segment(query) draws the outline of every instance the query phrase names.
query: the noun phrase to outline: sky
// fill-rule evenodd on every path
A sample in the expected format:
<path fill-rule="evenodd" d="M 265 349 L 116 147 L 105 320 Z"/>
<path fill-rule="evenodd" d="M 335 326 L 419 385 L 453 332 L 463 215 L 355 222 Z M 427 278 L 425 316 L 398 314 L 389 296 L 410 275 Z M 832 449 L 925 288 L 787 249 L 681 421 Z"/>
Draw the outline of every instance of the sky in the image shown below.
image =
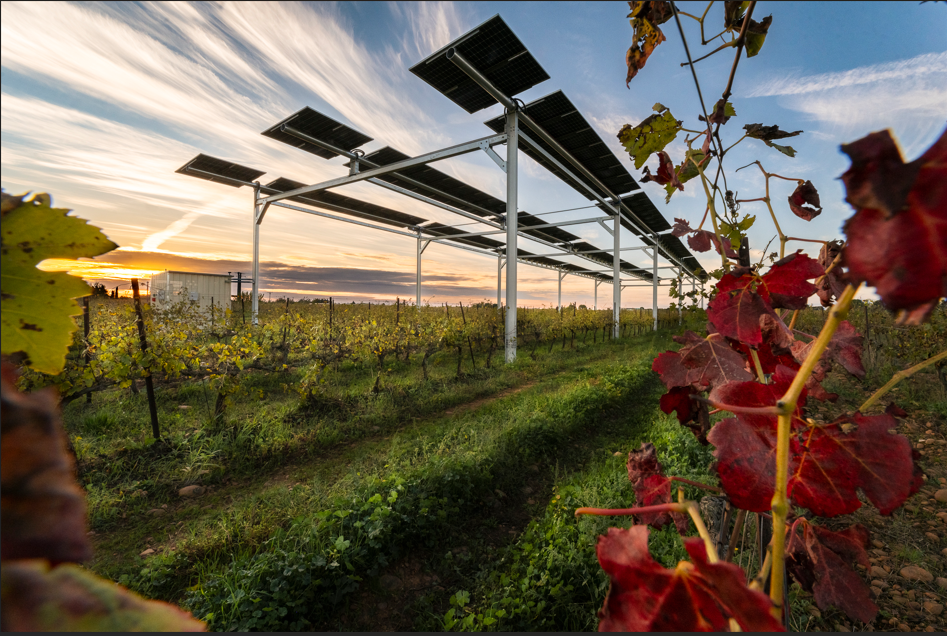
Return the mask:
<path fill-rule="evenodd" d="M 488 135 L 484 122 L 503 112 L 499 104 L 470 115 L 408 71 L 408 67 L 498 13 L 552 78 L 516 96 L 527 103 L 561 88 L 636 179 L 642 177 L 615 136 L 623 124 L 637 125 L 660 101 L 688 128 L 699 128 L 700 102 L 674 20 L 662 26 L 666 38 L 627 89 L 625 57 L 632 35 L 626 2 L 290 3 L 2 3 L 2 136 L 2 187 L 7 193 L 46 192 L 61 206 L 99 226 L 120 248 L 89 263 L 46 263 L 113 287 L 165 269 L 215 273 L 250 271 L 252 193 L 173 172 L 200 152 L 266 171 L 262 183 L 281 176 L 312 184 L 348 174 L 341 158 L 326 160 L 259 135 L 262 131 L 307 105 L 375 138 L 362 148 L 368 152 L 389 145 L 413 156 Z M 838 178 L 850 164 L 838 145 L 890 127 L 907 161 L 918 157 L 947 126 L 947 4 L 892 2 L 759 2 L 753 17 L 774 16 L 761 54 L 740 60 L 731 100 L 737 114 L 720 132 L 726 146 L 740 139 L 745 124 L 761 123 L 804 133 L 787 141 L 797 152 L 793 159 L 749 138 L 726 156 L 728 185 L 742 200 L 764 196 L 764 181 L 757 167 L 735 170 L 758 159 L 768 172 L 812 181 L 821 195 L 823 213 L 810 223 L 793 217 L 786 200 L 796 184 L 773 179 L 770 194 L 784 233 L 823 241 L 841 237 L 842 224 L 853 214 Z M 334 297 L 339 301 L 387 302 L 415 296 L 416 240 L 284 209 L 271 208 L 261 228 L 261 290 L 266 297 Z M 496 300 L 497 260 L 434 243 L 424 252 L 422 301 L 434 304 Z M 519 208 L 535 214 L 590 206 L 589 201 L 520 153 Z M 438 162 L 434 167 L 505 200 L 505 174 L 482 152 Z M 459 225 L 464 218 L 364 182 L 342 187 L 338 192 L 432 220 Z M 663 215 L 699 224 L 706 202 L 696 179 L 666 202 L 663 186 L 641 184 Z M 517 302 L 522 306 L 549 306 L 557 303 L 557 273 L 520 264 Z M 710 109 L 725 87 L 734 55 L 727 49 L 695 65 L 703 99 Z M 740 212 L 757 216 L 748 238 L 755 262 L 776 233 L 764 203 L 744 203 Z M 569 275 L 562 282 L 562 303 L 594 304 L 594 281 Z M 683 32 L 694 58 L 717 46 L 701 46 L 700 24 L 684 17 Z M 568 230 L 603 248 L 612 240 L 598 225 L 569 226 Z M 623 307 L 652 307 L 650 286 L 624 289 Z M 708 14 L 706 35 L 722 30 L 722 3 L 715 3 Z M 595 207 L 546 216 L 549 220 L 573 220 L 597 215 Z M 641 250 L 623 253 L 624 259 L 648 268 L 651 261 Z M 679 164 L 685 147 L 682 135 L 665 149 Z M 708 270 L 720 266 L 716 253 L 694 254 Z M 598 291 L 598 307 L 611 307 L 611 288 L 603 284 Z M 680 11 L 701 15 L 706 3 L 679 2 Z M 819 244 L 794 242 L 788 246 L 816 256 Z M 521 237 L 519 247 L 537 253 L 550 251 Z M 622 230 L 622 246 L 641 245 L 631 233 Z M 659 291 L 659 307 L 670 303 L 666 288 Z"/>

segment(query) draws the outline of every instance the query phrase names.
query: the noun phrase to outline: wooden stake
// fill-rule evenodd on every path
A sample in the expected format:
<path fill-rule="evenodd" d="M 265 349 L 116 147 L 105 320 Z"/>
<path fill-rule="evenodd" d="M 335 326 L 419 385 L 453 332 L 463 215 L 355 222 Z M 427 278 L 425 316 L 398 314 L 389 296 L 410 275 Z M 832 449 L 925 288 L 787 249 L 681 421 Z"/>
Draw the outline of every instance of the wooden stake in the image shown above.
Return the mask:
<path fill-rule="evenodd" d="M 139 283 L 137 277 L 131 280 L 140 344 L 140 348 L 143 353 L 147 352 L 148 346 L 145 330 L 139 290 Z M 150 417 L 153 431 L 153 436 L 155 440 L 160 440 L 160 433 L 154 389 L 152 376 L 149 370 L 145 368 L 145 379 L 147 396 L 149 404 Z"/>

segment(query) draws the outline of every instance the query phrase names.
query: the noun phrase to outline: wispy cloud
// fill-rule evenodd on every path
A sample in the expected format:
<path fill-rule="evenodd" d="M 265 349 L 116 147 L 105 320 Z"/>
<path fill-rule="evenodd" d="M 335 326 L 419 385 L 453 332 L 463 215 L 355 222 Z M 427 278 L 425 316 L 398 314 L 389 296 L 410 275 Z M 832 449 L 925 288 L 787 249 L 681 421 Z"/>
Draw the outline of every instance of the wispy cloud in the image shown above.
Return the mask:
<path fill-rule="evenodd" d="M 791 75 L 770 80 L 755 87 L 747 93 L 747 97 L 756 97 L 812 93 L 853 86 L 903 80 L 910 78 L 947 74 L 947 52 L 925 54 L 909 59 L 856 68 L 846 71 L 813 75 L 804 77 Z"/>
<path fill-rule="evenodd" d="M 816 136 L 838 139 L 852 139 L 881 128 L 892 128 L 909 158 L 913 157 L 929 145 L 943 129 L 947 116 L 947 52 L 921 55 L 910 59 L 861 67 L 845 71 L 807 76 L 789 76 L 772 80 L 757 87 L 748 94 L 752 97 L 778 96 L 782 106 L 805 114 L 824 125 L 824 131 L 813 131 Z"/>

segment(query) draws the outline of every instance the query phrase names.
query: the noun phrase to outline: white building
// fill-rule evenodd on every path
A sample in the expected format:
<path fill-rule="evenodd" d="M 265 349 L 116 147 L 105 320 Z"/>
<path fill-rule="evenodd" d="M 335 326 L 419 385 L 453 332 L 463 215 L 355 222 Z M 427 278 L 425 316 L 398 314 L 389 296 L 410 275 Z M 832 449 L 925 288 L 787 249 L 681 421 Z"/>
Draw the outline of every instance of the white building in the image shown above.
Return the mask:
<path fill-rule="evenodd" d="M 151 276 L 150 288 L 150 298 L 152 306 L 156 309 L 166 309 L 175 304 L 182 302 L 196 302 L 200 310 L 209 314 L 212 306 L 218 311 L 230 309 L 231 295 L 231 276 L 227 274 L 216 274 L 174 271 L 165 271 Z"/>

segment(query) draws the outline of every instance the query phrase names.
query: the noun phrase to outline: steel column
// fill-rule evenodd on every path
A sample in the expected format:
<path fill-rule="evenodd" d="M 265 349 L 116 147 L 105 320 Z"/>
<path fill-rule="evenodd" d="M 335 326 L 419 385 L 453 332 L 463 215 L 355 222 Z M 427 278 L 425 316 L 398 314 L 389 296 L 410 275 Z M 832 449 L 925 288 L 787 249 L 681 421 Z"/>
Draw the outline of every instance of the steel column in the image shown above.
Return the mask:
<path fill-rule="evenodd" d="M 259 198 L 260 190 L 259 185 L 254 185 L 254 209 L 251 221 L 253 234 L 252 237 L 252 265 L 251 272 L 252 280 L 251 321 L 253 325 L 258 325 L 259 281 L 259 254 L 260 226 L 258 222 L 259 208 L 260 210 Z"/>
<path fill-rule="evenodd" d="M 613 338 L 618 340 L 620 332 L 619 326 L 620 318 L 621 292 L 620 265 L 620 216 L 617 210 L 614 215 L 613 240 L 613 323 Z"/>
<path fill-rule="evenodd" d="M 682 323 L 682 317 L 683 295 L 683 272 L 679 272 L 680 274 L 678 281 L 678 290 L 679 294 L 678 301 L 678 309 L 679 325 L 683 324 Z"/>
<path fill-rule="evenodd" d="M 501 297 L 502 289 L 502 278 L 501 280 L 503 266 L 504 262 L 503 259 L 503 255 L 501 251 L 497 251 L 497 261 L 498 265 L 497 276 L 497 307 L 500 311 L 502 307 L 502 295 Z"/>
<path fill-rule="evenodd" d="M 420 309 L 421 295 L 421 277 L 422 255 L 422 239 L 421 232 L 418 230 L 417 237 L 417 251 L 416 274 L 416 307 Z"/>
<path fill-rule="evenodd" d="M 658 276 L 658 260 L 657 237 L 656 233 L 651 235 L 655 242 L 655 249 L 652 250 L 653 256 L 653 329 L 655 332 L 658 328 L 658 285 L 659 281 Z"/>
<path fill-rule="evenodd" d="M 518 116 L 515 105 L 506 115 L 507 155 L 507 206 L 506 215 L 507 245 L 507 270 L 505 336 L 505 358 L 507 363 L 512 363 L 516 360 L 517 337 L 517 274 L 518 240 L 518 160 Z"/>

